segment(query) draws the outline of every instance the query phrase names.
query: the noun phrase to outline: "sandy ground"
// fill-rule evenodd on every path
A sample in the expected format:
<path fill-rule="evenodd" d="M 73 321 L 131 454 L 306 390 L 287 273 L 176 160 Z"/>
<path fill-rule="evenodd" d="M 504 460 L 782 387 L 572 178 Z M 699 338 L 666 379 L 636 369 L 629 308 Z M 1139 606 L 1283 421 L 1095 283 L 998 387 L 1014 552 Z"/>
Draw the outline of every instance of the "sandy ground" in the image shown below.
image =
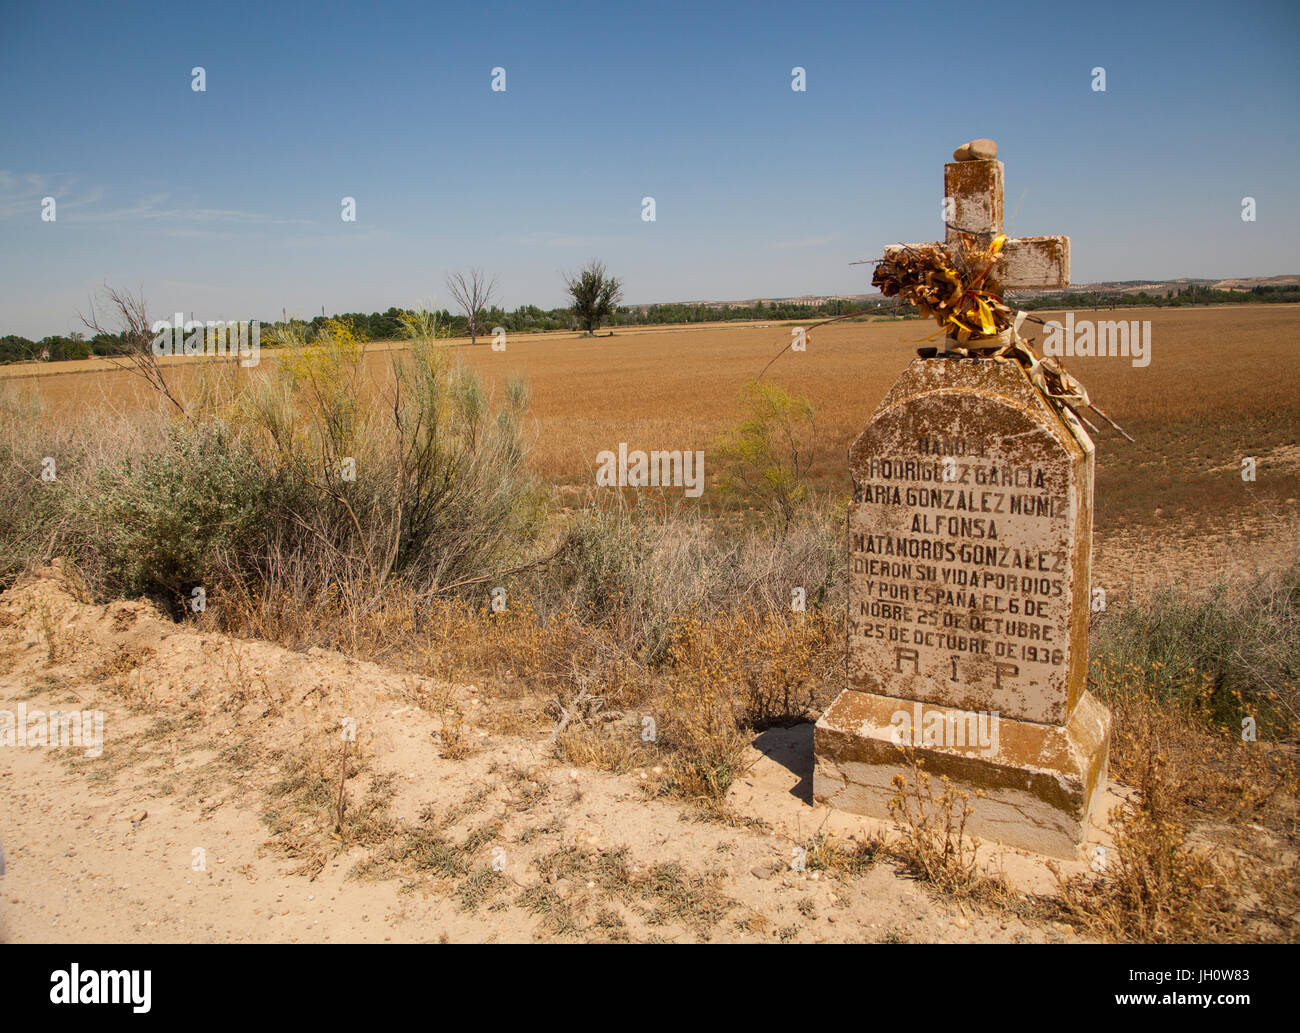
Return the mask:
<path fill-rule="evenodd" d="M 317 649 L 305 653 L 178 628 L 141 602 L 89 605 L 55 568 L 0 595 L 0 709 L 104 711 L 103 755 L 76 748 L 0 748 L 0 834 L 8 870 L 0 878 L 0 940 L 9 942 L 490 941 L 577 939 L 787 941 L 1057 941 L 1075 938 L 1069 928 L 1046 920 L 1023 920 L 937 900 L 884 861 L 853 877 L 792 867 L 796 848 L 819 832 L 865 839 L 880 825 L 811 805 L 811 726 L 765 732 L 753 742 L 750 769 L 731 791 L 732 823 L 701 819 L 695 811 L 644 790 L 646 772 L 614 775 L 548 760 L 545 736 L 501 736 L 484 730 L 487 702 L 473 685 L 442 686 Z M 391 824 L 374 842 L 345 844 L 330 836 L 329 807 L 287 812 L 283 783 L 301 757 L 320 758 L 329 787 L 338 784 L 340 719 L 356 720 L 355 770 L 345 784 L 352 813 L 381 797 Z M 366 872 L 364 862 L 432 820 L 458 849 L 464 870 L 447 878 L 418 865 Z M 984 849 L 980 857 L 1026 892 L 1047 892 L 1053 884 L 1041 857 Z M 464 709 L 471 754 L 445 760 L 440 718 L 450 704 Z M 612 856 L 626 867 L 613 883 L 599 872 Z M 564 869 L 560 856 L 584 859 L 580 871 Z"/>
<path fill-rule="evenodd" d="M 498 734 L 501 700 L 474 685 L 436 683 L 315 648 L 303 653 L 178 626 L 141 601 L 91 605 L 57 566 L 0 594 L 0 709 L 103 711 L 103 754 L 72 746 L 0 748 L 0 837 L 7 869 L 0 879 L 0 942 L 503 941 L 582 939 L 775 941 L 1063 941 L 1077 938 L 1067 925 L 976 910 L 935 897 L 884 860 L 855 875 L 795 868 L 796 851 L 821 833 L 849 846 L 887 830 L 881 823 L 811 805 L 811 725 L 770 730 L 756 737 L 728 801 L 733 820 L 726 824 L 648 790 L 654 772 L 610 773 L 560 764 L 551 757 L 546 734 Z M 1206 586 L 1223 576 L 1278 567 L 1294 560 L 1300 543 L 1300 512 L 1284 506 L 1245 514 L 1222 528 L 1119 531 L 1096 540 L 1094 578 L 1116 604 L 1159 585 Z M 344 717 L 356 722 L 345 796 L 353 819 L 378 799 L 385 823 L 374 835 L 331 836 Z M 1049 893 L 1055 884 L 1042 857 L 983 846 L 981 861 L 1026 894 Z M 392 849 L 432 824 L 455 849 L 454 868 L 391 860 Z M 442 717 L 459 709 L 467 755 L 453 760 Z M 619 882 L 600 874 L 610 857 L 625 868 Z M 1120 802 L 1123 788 L 1111 784 L 1101 814 Z M 638 734 L 639 716 L 626 714 L 628 736 Z M 304 784 L 318 794 L 295 809 Z M 1110 842 L 1095 828 L 1090 845 Z"/>

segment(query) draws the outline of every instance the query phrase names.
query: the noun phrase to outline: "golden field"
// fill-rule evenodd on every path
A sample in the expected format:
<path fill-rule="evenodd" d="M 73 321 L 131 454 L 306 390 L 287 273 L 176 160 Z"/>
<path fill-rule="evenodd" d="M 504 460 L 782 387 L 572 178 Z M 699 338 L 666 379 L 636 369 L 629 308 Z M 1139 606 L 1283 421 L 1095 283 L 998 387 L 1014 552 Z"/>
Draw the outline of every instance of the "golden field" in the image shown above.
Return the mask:
<path fill-rule="evenodd" d="M 1240 503 L 1296 497 L 1300 435 L 1300 370 L 1292 357 L 1300 331 L 1300 306 L 1241 305 L 1210 308 L 1079 311 L 1077 318 L 1151 321 L 1152 362 L 1136 369 L 1127 358 L 1070 359 L 1066 366 L 1087 386 L 1093 399 L 1134 436 L 1132 445 L 1104 426 L 1097 440 L 1098 521 L 1146 522 L 1155 516 L 1209 518 Z M 508 377 L 524 377 L 531 393 L 533 465 L 552 485 L 583 489 L 594 484 L 595 455 L 606 448 L 704 449 L 707 475 L 709 446 L 744 414 L 742 390 L 791 339 L 788 325 L 708 324 L 630 329 L 594 339 L 566 332 L 510 336 L 504 353 L 454 340 L 448 346 L 499 392 Z M 883 319 L 866 323 L 840 322 L 813 331 L 806 352 L 787 352 L 772 365 L 765 378 L 811 400 L 816 417 L 819 445 L 811 479 L 819 489 L 847 492 L 846 449 L 883 395 L 934 328 L 928 321 Z M 79 362 L 0 367 L 0 378 L 18 378 L 20 389 L 33 391 L 56 412 L 155 404 L 147 387 L 132 375 L 95 358 Z M 393 343 L 368 345 L 368 366 L 378 384 L 386 380 Z M 164 360 L 176 364 L 174 383 L 180 395 L 193 388 L 196 370 L 213 360 Z M 1249 486 L 1236 474 L 1245 455 L 1258 457 L 1258 480 Z M 274 350 L 262 351 L 263 367 L 275 361 Z"/>

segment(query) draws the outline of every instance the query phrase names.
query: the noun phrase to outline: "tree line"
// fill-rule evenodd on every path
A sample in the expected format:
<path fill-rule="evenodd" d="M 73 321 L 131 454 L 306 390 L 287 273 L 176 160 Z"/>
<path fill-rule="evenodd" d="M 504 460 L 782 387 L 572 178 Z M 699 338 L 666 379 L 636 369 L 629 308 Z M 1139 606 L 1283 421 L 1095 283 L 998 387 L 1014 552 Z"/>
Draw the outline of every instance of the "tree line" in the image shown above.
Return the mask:
<path fill-rule="evenodd" d="M 725 321 L 808 321 L 849 315 L 883 313 L 901 316 L 915 315 L 916 308 L 883 298 L 757 301 L 751 304 L 669 303 L 630 306 L 621 304 L 623 285 L 600 261 L 593 261 L 575 274 L 563 276 L 572 304 L 548 309 L 524 304 L 509 312 L 496 303 L 497 280 L 478 269 L 450 274 L 445 283 L 459 311 L 444 308 L 432 312 L 439 337 L 470 337 L 473 344 L 499 327 L 512 334 L 564 330 L 594 333 L 602 326 L 621 327 Z M 1066 292 L 1016 300 L 1016 306 L 1027 310 L 1138 307 L 1174 307 L 1191 305 L 1300 302 L 1300 285 L 1261 285 L 1245 290 L 1225 290 L 1193 285 L 1168 293 L 1093 291 Z M 0 337 L 0 364 L 46 358 L 53 361 L 119 354 L 129 349 L 124 337 L 89 324 L 90 334 L 50 335 L 35 341 L 13 334 Z M 361 341 L 400 340 L 416 311 L 392 307 L 383 312 L 323 314 L 306 321 L 309 337 L 325 331 L 332 321 L 346 323 Z M 281 325 L 276 321 L 261 321 L 263 328 Z"/>
<path fill-rule="evenodd" d="M 1259 285 L 1249 289 L 1228 290 L 1192 285 L 1167 294 L 1140 291 L 1135 293 L 1103 291 L 1069 292 L 1015 300 L 1015 305 L 1024 310 L 1049 309 L 1074 310 L 1088 308 L 1148 307 L 1175 307 L 1198 305 L 1269 303 L 1300 303 L 1300 285 Z"/>
<path fill-rule="evenodd" d="M 66 335 L 50 335 L 35 341 L 13 334 L 0 337 L 0 363 L 23 361 L 46 357 L 53 361 L 88 358 L 93 355 L 109 355 L 122 353 L 123 345 L 119 335 L 108 333 L 90 336 L 77 332 Z"/>

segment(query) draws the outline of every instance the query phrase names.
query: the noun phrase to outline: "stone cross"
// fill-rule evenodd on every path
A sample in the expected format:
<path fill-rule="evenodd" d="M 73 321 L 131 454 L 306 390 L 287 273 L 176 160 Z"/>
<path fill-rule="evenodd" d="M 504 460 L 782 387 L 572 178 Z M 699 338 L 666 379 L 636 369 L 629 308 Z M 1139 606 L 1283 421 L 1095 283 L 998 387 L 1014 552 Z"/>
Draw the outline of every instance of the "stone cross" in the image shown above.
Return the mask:
<path fill-rule="evenodd" d="M 895 774 L 913 780 L 912 760 L 968 793 L 973 810 L 968 829 L 978 836 L 1052 855 L 1077 856 L 1106 778 L 1111 715 L 1087 691 L 1094 445 L 1073 414 L 1047 402 L 1015 358 L 916 358 L 894 385 L 848 452 L 854 494 L 848 515 L 847 686 L 818 721 L 814 735 L 814 798 L 839 809 L 888 819 Z M 948 164 L 948 187 L 958 204 L 954 225 L 992 235 L 1001 229 L 1001 164 L 991 159 Z M 1065 283 L 1069 250 L 1065 237 L 1014 241 L 1010 275 L 1017 285 Z"/>
<path fill-rule="evenodd" d="M 955 259 L 960 253 L 963 232 L 974 236 L 979 246 L 985 248 L 1003 231 L 1004 209 L 1004 165 L 991 158 L 966 158 L 945 164 L 944 212 L 946 227 L 945 242 L 886 246 L 886 259 L 909 248 L 941 248 Z M 1067 236 L 1007 238 L 991 277 L 1001 289 L 1040 289 L 1063 288 L 1069 285 L 1070 249 Z M 986 140 L 974 142 L 988 147 L 975 153 L 996 155 L 996 145 Z M 973 145 L 968 144 L 956 153 L 961 154 Z"/>

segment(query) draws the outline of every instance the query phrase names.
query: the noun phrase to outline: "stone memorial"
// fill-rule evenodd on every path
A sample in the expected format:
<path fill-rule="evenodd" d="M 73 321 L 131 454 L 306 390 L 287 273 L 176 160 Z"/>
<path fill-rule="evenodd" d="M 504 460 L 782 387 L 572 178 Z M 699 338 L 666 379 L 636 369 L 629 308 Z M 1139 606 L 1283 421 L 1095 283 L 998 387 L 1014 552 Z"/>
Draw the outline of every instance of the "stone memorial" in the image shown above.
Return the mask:
<path fill-rule="evenodd" d="M 896 773 L 912 779 L 912 761 L 970 795 L 970 834 L 1054 856 L 1077 857 L 1107 773 L 1110 715 L 1086 690 L 1094 459 L 1093 442 L 1073 410 L 1052 400 L 1015 356 L 954 357 L 959 343 L 996 345 L 1016 336 L 1013 328 L 986 341 L 949 335 L 946 355 L 915 359 L 887 395 L 849 451 L 854 490 L 848 518 L 847 686 L 815 725 L 814 798 L 839 809 L 886 818 Z M 1062 286 L 1069 281 L 1067 238 L 1002 238 L 1002 163 L 989 159 L 967 159 L 947 165 L 946 185 L 953 215 L 946 245 L 899 245 L 940 250 L 961 268 L 960 247 L 1002 244 L 994 288 Z"/>

